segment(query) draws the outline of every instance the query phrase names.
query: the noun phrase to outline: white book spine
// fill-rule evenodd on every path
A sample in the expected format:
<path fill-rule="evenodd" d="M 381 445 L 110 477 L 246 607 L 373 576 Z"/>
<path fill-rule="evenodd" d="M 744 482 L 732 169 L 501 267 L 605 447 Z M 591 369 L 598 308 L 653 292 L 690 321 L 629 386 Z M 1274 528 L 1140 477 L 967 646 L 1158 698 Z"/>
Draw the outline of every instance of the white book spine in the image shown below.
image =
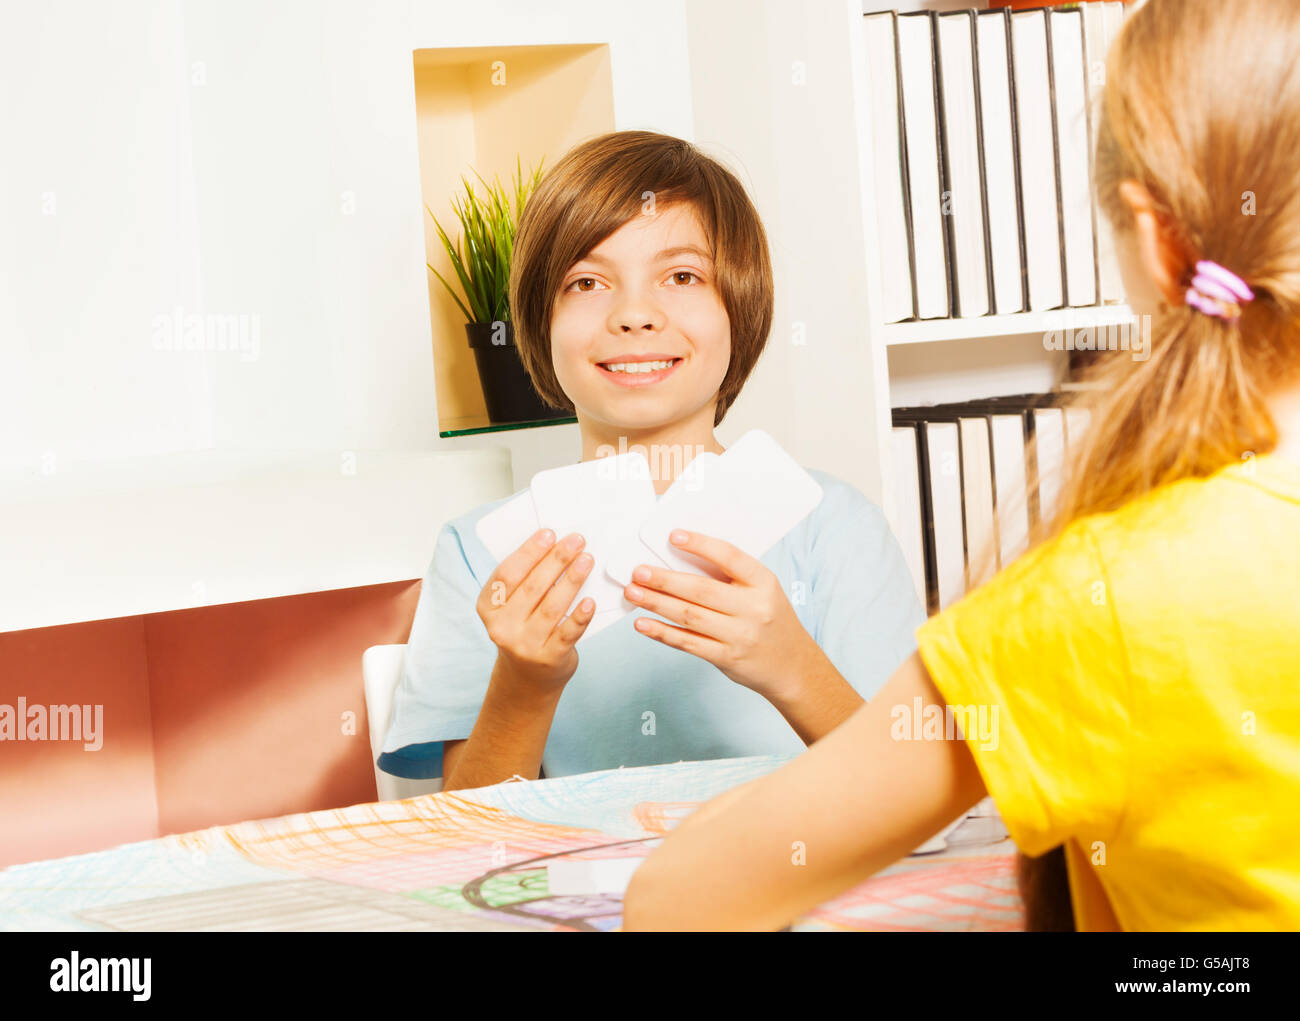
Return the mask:
<path fill-rule="evenodd" d="M 990 422 L 992 437 L 1000 566 L 1005 567 L 1028 549 L 1028 511 L 1024 427 L 1020 415 L 994 415 Z"/>
<path fill-rule="evenodd" d="M 960 455 L 957 422 L 926 422 L 924 427 L 926 436 L 938 589 L 938 603 L 941 610 L 961 598 L 965 590 L 965 560 Z"/>
<path fill-rule="evenodd" d="M 917 447 L 917 431 L 914 426 L 893 427 L 891 435 L 891 457 L 893 472 L 892 494 L 888 517 L 899 541 L 919 599 L 923 606 L 926 602 L 926 587 L 922 510 Z"/>
<path fill-rule="evenodd" d="M 1064 299 L 1061 269 L 1061 247 L 1048 61 L 1045 13 L 1041 9 L 1012 13 L 1012 47 L 1025 235 L 1025 250 L 1030 309 L 1036 311 L 1061 307 Z"/>
<path fill-rule="evenodd" d="M 883 322 L 899 322 L 913 317 L 912 260 L 908 242 L 904 176 L 902 167 L 895 29 L 892 14 L 867 16 L 863 22 L 871 94 L 872 144 L 883 310 Z"/>
<path fill-rule="evenodd" d="M 1097 278 L 1093 224 L 1088 121 L 1086 110 L 1086 82 L 1083 52 L 1082 16 L 1077 9 L 1050 12 L 1051 52 L 1059 158 L 1063 239 L 1066 271 L 1066 296 L 1070 306 L 1091 306 L 1097 303 Z"/>
<path fill-rule="evenodd" d="M 927 16 L 899 16 L 897 23 L 900 51 L 905 146 L 907 159 L 917 295 L 917 317 L 923 319 L 948 317 L 951 313 L 947 282 L 947 266 L 941 205 L 931 21 Z"/>
<path fill-rule="evenodd" d="M 996 574 L 998 561 L 995 532 L 991 458 L 988 424 L 984 418 L 961 418 L 959 422 L 960 428 L 967 562 L 967 589 L 974 589 Z"/>
<path fill-rule="evenodd" d="M 978 61 L 988 214 L 995 313 L 1000 315 L 1025 311 L 1020 234 L 1020 214 L 1017 201 L 1015 155 L 1005 16 L 1000 14 L 977 16 Z"/>
<path fill-rule="evenodd" d="M 1089 151 L 1093 156 L 1094 181 L 1092 191 L 1094 225 L 1096 230 L 1100 302 L 1105 303 L 1118 303 L 1124 300 L 1122 281 L 1119 270 L 1113 232 L 1108 218 L 1097 200 L 1095 176 L 1096 167 L 1095 158 L 1097 136 L 1102 117 L 1107 55 L 1109 44 L 1106 28 L 1105 5 L 1101 3 L 1088 3 L 1083 6 L 1085 41 L 1091 134 Z"/>
<path fill-rule="evenodd" d="M 953 242 L 956 315 L 966 317 L 989 314 L 988 275 L 985 240 L 983 189 L 975 91 L 972 13 L 967 11 L 941 16 L 939 20 L 939 60 L 944 132 L 944 158 L 948 172 L 948 192 L 944 196 Z"/>

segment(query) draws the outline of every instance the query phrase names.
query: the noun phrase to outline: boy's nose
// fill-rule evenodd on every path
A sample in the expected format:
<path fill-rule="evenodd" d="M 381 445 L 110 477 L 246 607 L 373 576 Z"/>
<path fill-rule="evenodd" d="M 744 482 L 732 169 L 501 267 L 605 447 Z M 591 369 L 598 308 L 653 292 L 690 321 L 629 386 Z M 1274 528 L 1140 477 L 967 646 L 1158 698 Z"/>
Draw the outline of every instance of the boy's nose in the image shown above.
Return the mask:
<path fill-rule="evenodd" d="M 644 297 L 630 297 L 613 312 L 613 323 L 621 332 L 626 333 L 642 330 L 649 331 L 657 331 L 663 328 L 665 318 L 661 310 L 650 300 Z"/>

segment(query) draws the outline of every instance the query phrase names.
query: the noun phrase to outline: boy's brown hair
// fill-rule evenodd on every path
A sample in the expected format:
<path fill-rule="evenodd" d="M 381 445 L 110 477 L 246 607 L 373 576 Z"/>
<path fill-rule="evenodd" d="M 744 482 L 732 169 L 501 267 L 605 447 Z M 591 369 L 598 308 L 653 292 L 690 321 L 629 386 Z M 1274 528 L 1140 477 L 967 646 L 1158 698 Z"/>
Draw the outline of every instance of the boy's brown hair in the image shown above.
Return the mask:
<path fill-rule="evenodd" d="M 509 287 L 510 308 L 516 344 L 523 364 L 539 394 L 552 406 L 572 410 L 573 405 L 560 386 L 552 363 L 550 329 L 552 309 L 564 274 L 595 247 L 652 203 L 655 210 L 682 201 L 694 207 L 711 247 L 718 289 L 729 319 L 731 343 L 730 362 L 719 392 L 714 425 L 722 421 L 765 347 L 772 320 L 773 284 L 767 239 L 762 223 L 744 188 L 732 172 L 682 139 L 647 131 L 621 131 L 602 135 L 574 147 L 545 175 L 522 212 L 515 237 Z"/>

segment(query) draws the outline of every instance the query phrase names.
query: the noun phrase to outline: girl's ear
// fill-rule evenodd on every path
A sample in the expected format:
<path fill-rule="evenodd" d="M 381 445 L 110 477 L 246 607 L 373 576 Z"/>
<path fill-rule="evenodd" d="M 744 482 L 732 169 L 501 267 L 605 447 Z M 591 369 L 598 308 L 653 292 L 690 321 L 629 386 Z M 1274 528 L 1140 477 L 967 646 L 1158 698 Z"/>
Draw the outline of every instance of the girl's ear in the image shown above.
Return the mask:
<path fill-rule="evenodd" d="M 1137 254 L 1141 265 L 1167 303 L 1177 306 L 1183 303 L 1182 282 L 1188 263 L 1188 259 L 1169 224 L 1162 215 L 1147 189 L 1139 181 L 1128 179 L 1120 183 L 1119 192 L 1132 211 Z"/>

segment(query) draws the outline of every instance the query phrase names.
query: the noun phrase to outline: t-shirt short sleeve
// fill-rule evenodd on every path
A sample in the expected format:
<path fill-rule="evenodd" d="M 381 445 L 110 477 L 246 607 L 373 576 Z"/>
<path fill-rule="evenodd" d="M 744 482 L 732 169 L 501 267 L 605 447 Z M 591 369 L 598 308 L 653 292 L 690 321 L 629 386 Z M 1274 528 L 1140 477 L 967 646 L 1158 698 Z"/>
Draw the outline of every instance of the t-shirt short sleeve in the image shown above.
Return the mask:
<path fill-rule="evenodd" d="M 1085 522 L 1076 522 L 1053 540 L 1028 552 L 992 580 L 923 624 L 917 633 L 919 652 L 935 684 L 955 718 L 1011 836 L 1024 852 L 1034 857 L 1073 837 L 1085 844 L 1107 839 L 1119 825 L 1128 789 L 1132 714 L 1129 667 L 1104 567 Z M 979 734 L 969 732 L 981 709 L 987 712 Z"/>
<path fill-rule="evenodd" d="M 378 767 L 395 775 L 422 777 L 441 775 L 442 741 L 468 738 L 486 694 L 497 652 L 475 608 L 482 585 L 471 570 L 457 522 L 449 522 L 439 533 L 432 561 L 424 580 L 404 658 L 402 675 L 394 696 L 392 714 Z"/>
<path fill-rule="evenodd" d="M 815 540 L 812 552 L 816 570 L 810 594 L 815 640 L 846 680 L 866 699 L 870 699 L 916 648 L 915 630 L 925 617 L 901 548 L 879 507 L 854 488 L 842 483 L 827 489 L 828 515 Z"/>

